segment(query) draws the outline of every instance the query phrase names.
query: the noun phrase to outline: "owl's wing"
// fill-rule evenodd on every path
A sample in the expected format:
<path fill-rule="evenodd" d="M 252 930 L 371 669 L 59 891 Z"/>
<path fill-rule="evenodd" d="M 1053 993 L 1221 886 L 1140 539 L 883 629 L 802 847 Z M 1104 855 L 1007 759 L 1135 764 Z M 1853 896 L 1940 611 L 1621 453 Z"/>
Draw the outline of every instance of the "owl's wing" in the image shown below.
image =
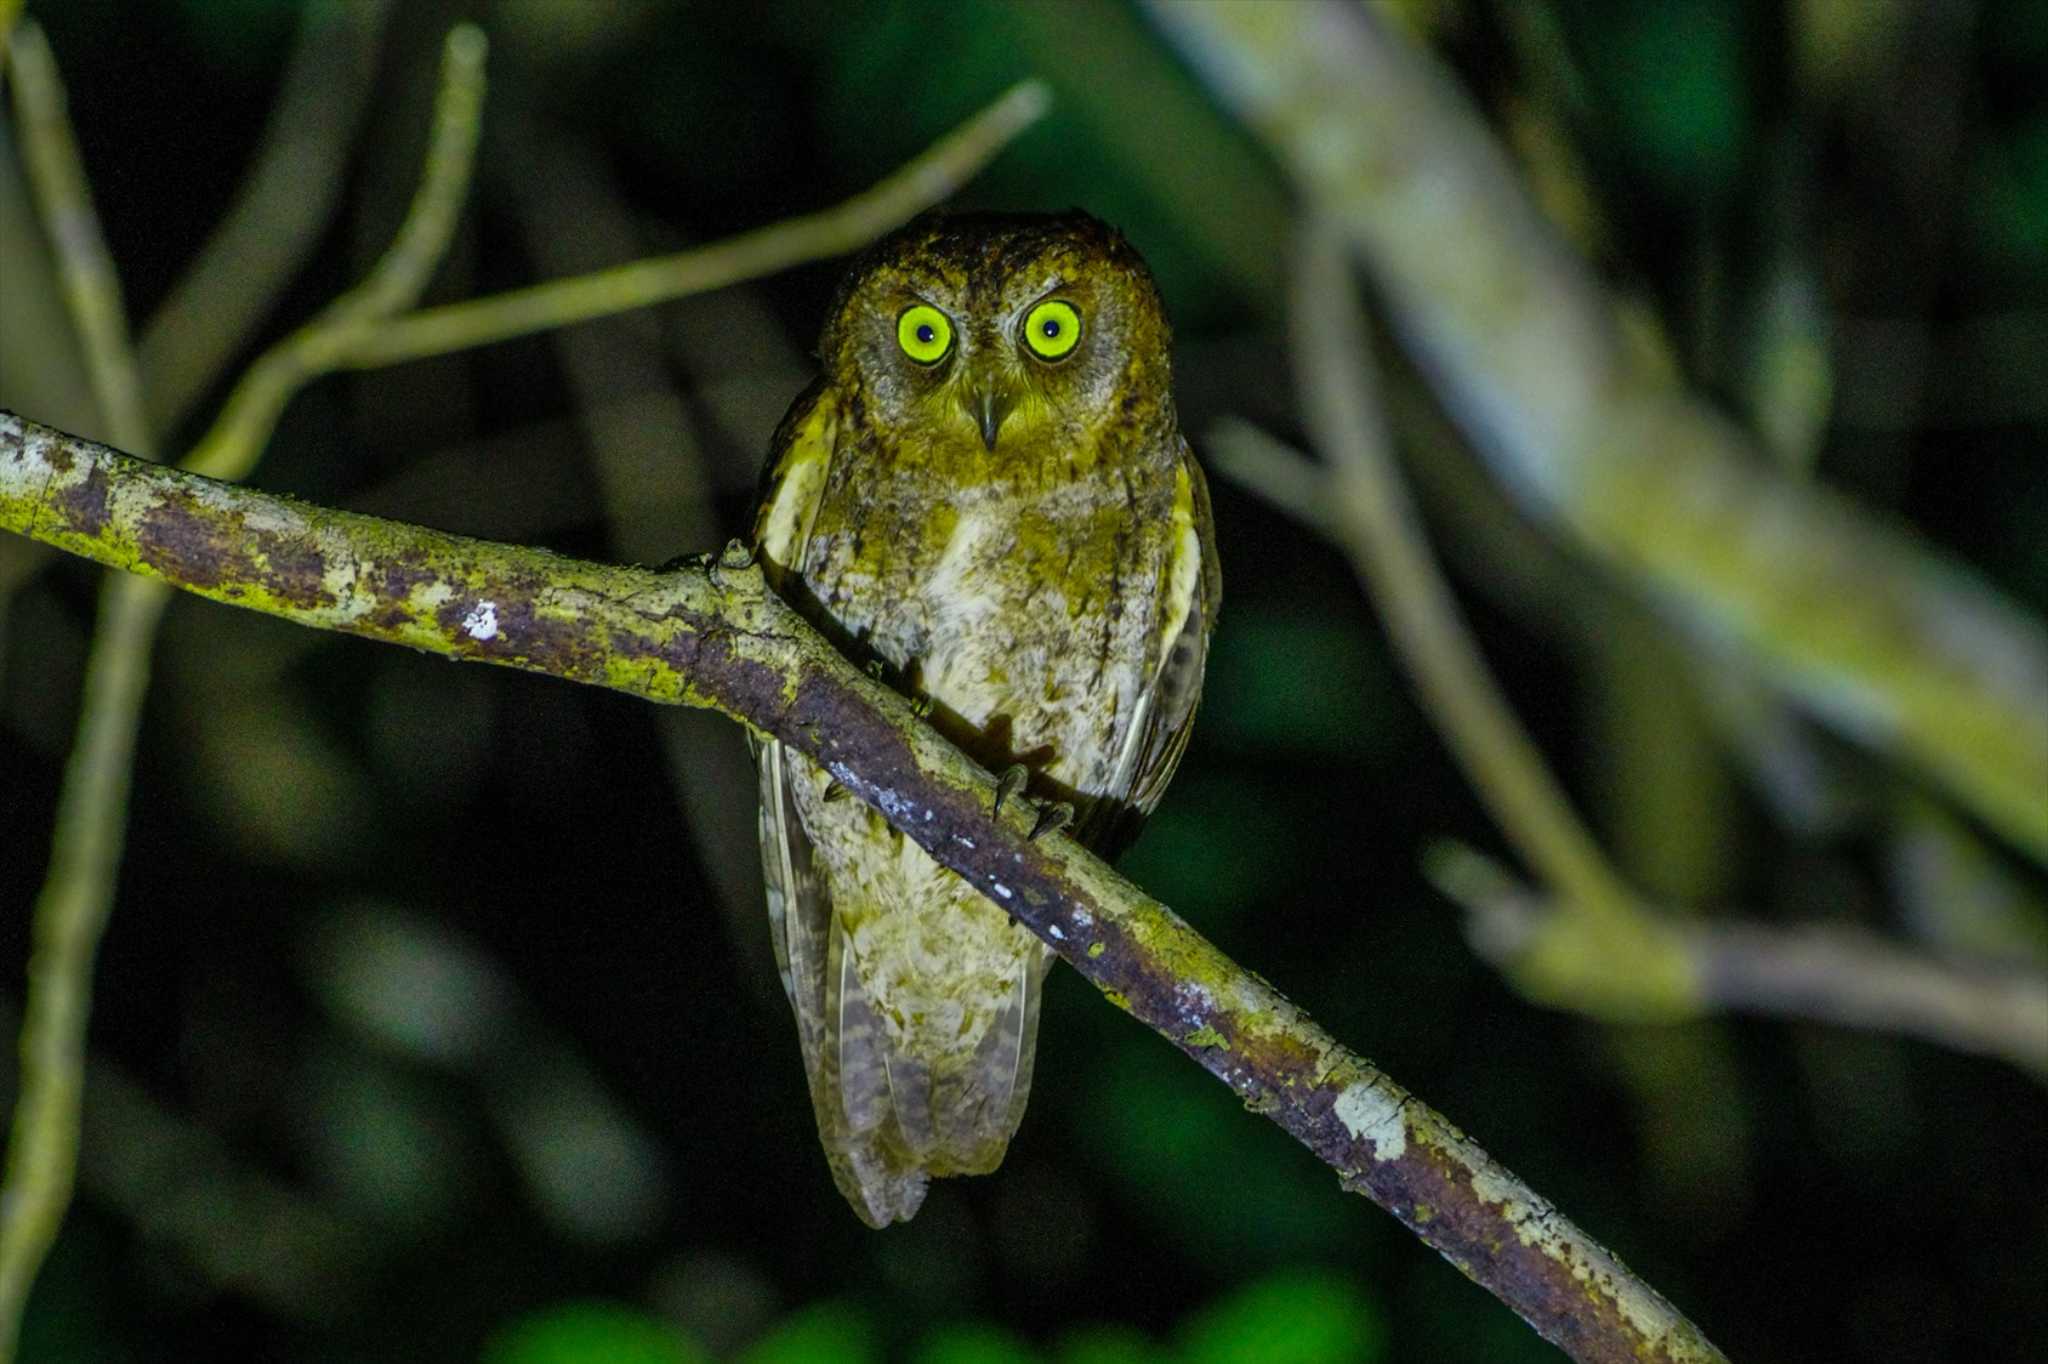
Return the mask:
<path fill-rule="evenodd" d="M 1181 441 L 1172 514 L 1173 534 L 1166 572 L 1168 590 L 1151 681 L 1141 694 L 1137 714 L 1125 736 L 1123 751 L 1095 828 L 1084 819 L 1082 834 L 1106 856 L 1113 856 L 1135 838 L 1143 822 L 1160 801 L 1185 751 L 1202 691 L 1209 640 L 1221 602 L 1221 575 L 1213 538 L 1213 524 L 1205 478 L 1185 440 Z"/>
<path fill-rule="evenodd" d="M 818 864 L 797 807 L 797 785 L 812 776 L 807 759 L 774 740 L 754 742 L 759 782 L 760 828 L 768 910 L 777 965 L 793 1010 L 821 1139 L 836 1184 L 865 1222 L 878 1227 L 910 1217 L 922 1201 L 927 1179 L 922 1170 L 901 1160 L 897 1144 L 882 1139 L 892 1086 L 886 1045 L 848 954 L 844 927 L 835 921 L 829 881 Z M 825 485 L 839 424 L 834 392 L 821 380 L 796 401 L 772 441 L 755 530 L 756 549 L 769 582 L 787 597 L 796 596 L 797 579 Z"/>
<path fill-rule="evenodd" d="M 807 1062 L 822 1038 L 823 983 L 831 907 L 813 864 L 812 850 L 796 812 L 782 743 L 771 740 L 752 741 L 759 777 L 760 830 L 769 913 L 777 965 L 797 1016 Z M 786 577 L 795 570 L 807 545 L 831 459 L 837 407 L 822 379 L 795 402 L 771 442 L 755 529 L 755 548 L 771 584 L 780 590 Z"/>

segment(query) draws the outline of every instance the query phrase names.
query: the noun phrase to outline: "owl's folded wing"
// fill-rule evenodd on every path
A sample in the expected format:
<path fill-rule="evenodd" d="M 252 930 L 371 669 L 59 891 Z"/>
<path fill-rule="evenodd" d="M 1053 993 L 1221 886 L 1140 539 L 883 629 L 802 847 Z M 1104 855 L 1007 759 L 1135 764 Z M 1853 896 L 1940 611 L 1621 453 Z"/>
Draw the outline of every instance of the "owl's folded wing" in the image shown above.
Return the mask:
<path fill-rule="evenodd" d="M 1185 751 L 1201 695 L 1209 640 L 1221 602 L 1221 581 L 1206 482 L 1198 463 L 1183 439 L 1172 514 L 1174 532 L 1167 562 L 1167 600 L 1154 658 L 1156 670 L 1141 697 L 1098 821 L 1083 820 L 1082 836 L 1106 856 L 1113 856 L 1135 838 L 1145 818 L 1158 805 Z"/>

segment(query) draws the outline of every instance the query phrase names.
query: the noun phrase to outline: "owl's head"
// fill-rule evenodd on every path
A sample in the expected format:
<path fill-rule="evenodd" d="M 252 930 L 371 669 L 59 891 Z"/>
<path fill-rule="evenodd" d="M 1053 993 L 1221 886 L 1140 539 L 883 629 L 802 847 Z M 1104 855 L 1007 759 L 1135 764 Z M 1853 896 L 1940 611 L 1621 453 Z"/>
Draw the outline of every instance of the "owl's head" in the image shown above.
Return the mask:
<path fill-rule="evenodd" d="M 957 215 L 923 217 L 874 245 L 855 266 L 842 287 L 821 345 L 821 357 L 833 382 L 858 385 L 870 415 L 901 430 L 925 432 L 935 439 L 971 435 L 992 453 L 1019 442 L 1103 432 L 1108 422 L 1136 428 L 1170 421 L 1169 329 L 1149 270 L 1120 233 L 1083 212 L 1045 215 Z"/>

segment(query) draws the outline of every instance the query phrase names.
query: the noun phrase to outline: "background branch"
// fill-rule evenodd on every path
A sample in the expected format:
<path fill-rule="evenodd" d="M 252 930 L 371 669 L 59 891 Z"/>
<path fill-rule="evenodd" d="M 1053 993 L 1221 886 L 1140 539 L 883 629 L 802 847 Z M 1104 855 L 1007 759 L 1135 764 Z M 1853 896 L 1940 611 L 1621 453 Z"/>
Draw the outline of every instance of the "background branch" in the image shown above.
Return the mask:
<path fill-rule="evenodd" d="M 607 687 L 652 700 L 710 707 L 805 752 L 925 850 L 1028 926 L 1120 1007 L 1153 1028 L 1337 1170 L 1346 1187 L 1369 1196 L 1578 1361 L 1711 1361 L 1725 1358 L 1662 1298 L 1443 1118 L 1323 1032 L 1303 1012 L 1066 836 L 1029 840 L 1030 813 L 1018 807 L 998 826 L 988 820 L 991 779 L 916 719 L 908 703 L 846 662 L 767 589 L 758 571 L 729 558 L 666 574 L 602 566 L 333 511 L 160 468 L 8 415 L 0 418 L 0 527 L 206 596 L 314 626 Z"/>
<path fill-rule="evenodd" d="M 1338 222 L 1383 291 L 1397 330 L 1472 441 L 1527 510 L 1567 535 L 1687 622 L 1734 641 L 1767 678 L 1856 739 L 1910 759 L 2038 859 L 2048 859 L 2048 631 L 1976 578 L 1910 538 L 1758 458 L 1741 434 L 1632 354 L 1596 281 L 1539 216 L 1476 114 L 1436 65 L 1371 6 L 1326 0 L 1283 6 L 1228 0 L 1189 5 L 1151 0 L 1155 18 L 1320 208 Z"/>
<path fill-rule="evenodd" d="M 1699 1009 L 1772 1015 L 1907 1035 L 1968 1052 L 1999 1057 L 2041 1076 L 2048 1076 L 2048 977 L 2033 968 L 1952 963 L 1907 950 L 1865 932 L 1817 926 L 1781 929 L 1758 925 L 1679 923 L 1667 929 L 1672 952 L 1683 962 Z M 1430 850 L 1430 872 L 1439 887 L 1474 913 L 1472 940 L 1487 957 L 1511 965 L 1539 935 L 1577 932 L 1569 910 L 1519 884 L 1489 859 L 1460 845 L 1446 844 Z M 1579 980 L 1559 979 L 1558 986 L 1609 995 L 1629 988 L 1595 942 L 1558 956 L 1577 965 Z"/>

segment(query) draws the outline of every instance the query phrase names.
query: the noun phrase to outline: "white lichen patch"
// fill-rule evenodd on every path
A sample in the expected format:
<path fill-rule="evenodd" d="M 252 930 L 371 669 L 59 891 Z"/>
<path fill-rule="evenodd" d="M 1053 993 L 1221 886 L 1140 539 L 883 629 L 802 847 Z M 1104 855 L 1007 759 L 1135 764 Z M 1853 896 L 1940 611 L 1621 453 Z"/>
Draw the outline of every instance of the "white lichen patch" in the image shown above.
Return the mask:
<path fill-rule="evenodd" d="M 1006 901 L 1013 898 L 1013 891 L 1007 886 L 999 882 L 991 882 L 990 887 L 994 894 Z"/>
<path fill-rule="evenodd" d="M 465 617 L 462 623 L 463 631 L 478 641 L 488 641 L 498 636 L 498 620 L 494 601 L 485 600 L 478 603 Z"/>
<path fill-rule="evenodd" d="M 1382 1162 L 1398 1160 L 1405 1154 L 1407 1142 L 1406 1121 L 1402 1103 L 1392 1095 L 1369 1083 L 1356 1081 L 1339 1093 L 1334 1105 L 1335 1114 L 1353 1140 L 1365 1140 L 1372 1147 L 1373 1159 Z"/>
<path fill-rule="evenodd" d="M 1064 941 L 1065 937 L 1065 932 L 1057 925 L 1048 925 L 1048 933 L 1055 941 Z"/>
<path fill-rule="evenodd" d="M 1072 914 L 1073 921 L 1078 927 L 1091 927 L 1094 921 L 1091 913 L 1085 909 L 1076 909 Z"/>
<path fill-rule="evenodd" d="M 308 527 L 305 519 L 288 505 L 256 500 L 243 504 L 243 524 L 248 530 L 290 536 L 304 535 Z"/>

